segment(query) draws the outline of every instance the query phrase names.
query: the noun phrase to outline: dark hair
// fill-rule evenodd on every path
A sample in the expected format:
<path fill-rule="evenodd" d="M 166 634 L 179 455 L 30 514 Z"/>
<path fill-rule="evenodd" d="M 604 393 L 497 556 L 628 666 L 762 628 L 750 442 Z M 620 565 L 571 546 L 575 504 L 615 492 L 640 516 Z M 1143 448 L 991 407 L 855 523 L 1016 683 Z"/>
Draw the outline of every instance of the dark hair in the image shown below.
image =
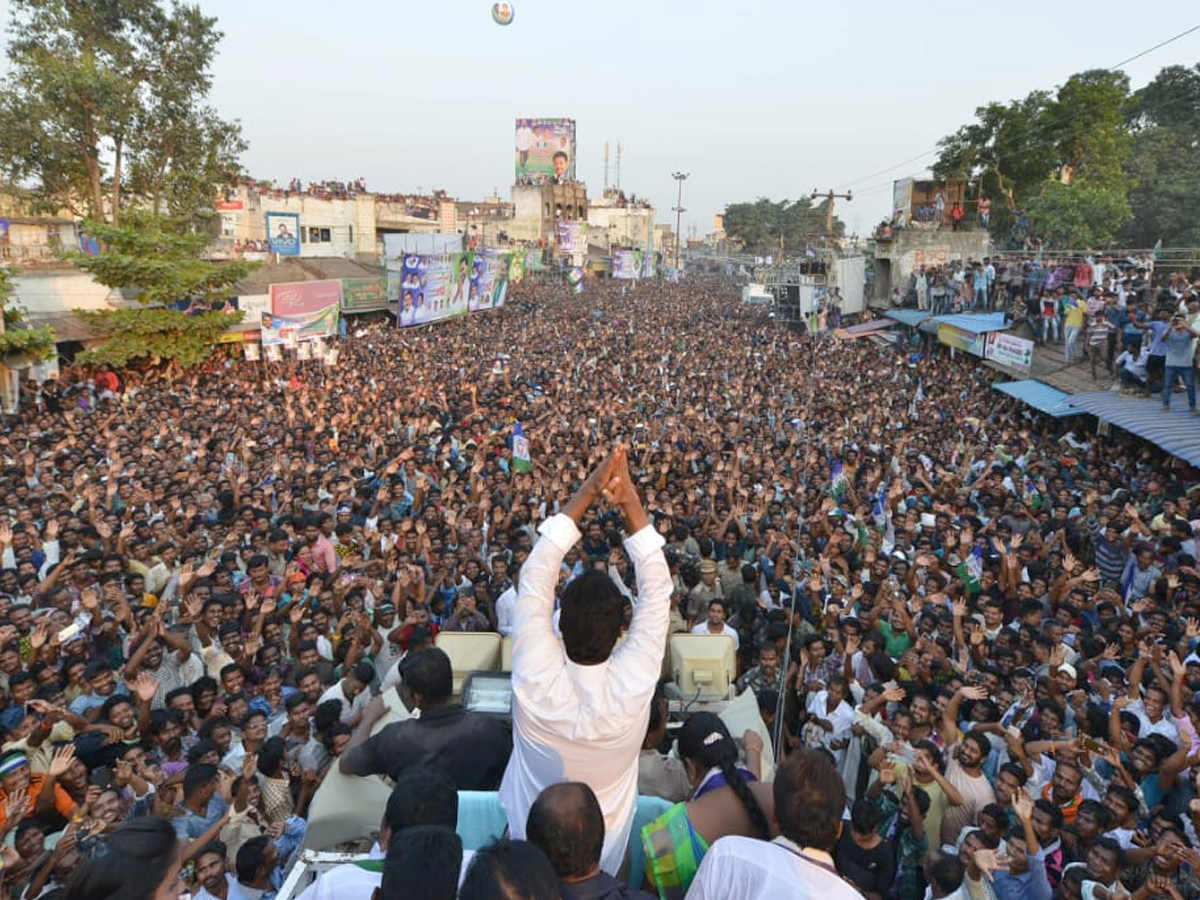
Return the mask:
<path fill-rule="evenodd" d="M 224 860 L 227 854 L 227 846 L 221 841 L 217 839 L 213 839 L 202 847 L 200 851 L 194 857 L 197 861 L 203 856 L 207 854 L 215 854 L 219 856 Z"/>
<path fill-rule="evenodd" d="M 1076 816 L 1076 822 L 1080 816 L 1086 815 L 1096 820 L 1101 831 L 1107 831 L 1112 819 L 1112 814 L 1108 808 L 1100 802 L 1092 799 L 1085 799 L 1079 805 Z"/>
<path fill-rule="evenodd" d="M 462 840 L 452 828 L 436 825 L 423 825 L 406 829 L 389 843 L 383 870 L 380 900 L 455 900 L 463 854 Z"/>
<path fill-rule="evenodd" d="M 856 800 L 851 810 L 850 821 L 852 829 L 860 835 L 870 834 L 875 831 L 881 818 L 880 813 L 874 802 L 865 798 Z"/>
<path fill-rule="evenodd" d="M 458 900 L 559 900 L 560 892 L 553 866 L 540 850 L 528 842 L 503 839 L 477 850 L 471 865 L 459 889 Z"/>
<path fill-rule="evenodd" d="M 678 741 L 678 753 L 681 759 L 695 761 L 704 772 L 715 767 L 720 769 L 725 781 L 742 803 L 755 828 L 764 839 L 769 838 L 770 830 L 768 820 L 750 789 L 745 777 L 737 765 L 738 749 L 724 722 L 716 714 L 701 711 L 689 717 L 680 730 Z"/>
<path fill-rule="evenodd" d="M 1016 779 L 1018 786 L 1024 786 L 1028 779 L 1025 770 L 1020 764 L 1010 761 L 1000 766 L 997 776 L 1003 771 L 1011 775 Z"/>
<path fill-rule="evenodd" d="M 1040 811 L 1050 816 L 1052 828 L 1061 829 L 1063 825 L 1063 814 L 1061 808 L 1050 801 L 1043 798 L 1040 798 L 1035 801 L 1034 807 L 1036 811 Z"/>
<path fill-rule="evenodd" d="M 201 727 L 199 733 L 200 738 L 207 740 L 211 740 L 213 734 L 218 727 L 225 727 L 232 728 L 232 723 L 226 716 L 215 716 L 205 721 Z"/>
<path fill-rule="evenodd" d="M 790 755 L 777 770 L 773 788 L 775 811 L 782 835 L 801 847 L 807 846 L 833 853 L 840 831 L 843 811 L 845 807 L 845 788 L 842 778 L 830 756 L 813 750 L 799 750 Z"/>
<path fill-rule="evenodd" d="M 183 792 L 185 798 L 190 797 L 199 790 L 211 784 L 218 775 L 218 766 L 210 764 L 195 764 L 188 767 L 183 777 Z"/>
<path fill-rule="evenodd" d="M 277 776 L 283 764 L 286 750 L 284 739 L 277 735 L 267 739 L 263 744 L 258 752 L 257 768 L 260 773 L 269 778 Z"/>
<path fill-rule="evenodd" d="M 962 738 L 963 741 L 968 741 L 974 742 L 982 755 L 981 764 L 986 761 L 991 751 L 991 745 L 986 736 L 979 732 L 973 731 L 968 731 Z"/>
<path fill-rule="evenodd" d="M 414 826 L 438 825 L 452 828 L 456 827 L 458 812 L 458 796 L 456 786 L 452 778 L 445 770 L 429 764 L 420 764 L 405 768 L 398 778 L 387 802 L 384 815 L 384 823 L 394 835 Z"/>
<path fill-rule="evenodd" d="M 314 727 L 318 733 L 327 731 L 340 720 L 342 701 L 338 699 L 331 699 L 319 703 L 313 715 L 313 721 Z"/>
<path fill-rule="evenodd" d="M 531 807 L 526 826 L 526 834 L 528 841 L 545 853 L 560 880 L 574 880 L 590 874 L 599 865 L 605 837 L 605 825 L 602 811 L 594 793 L 588 785 L 580 782 L 566 782 L 549 786 L 542 791 Z"/>
<path fill-rule="evenodd" d="M 571 581 L 563 591 L 559 624 L 567 656 L 573 662 L 580 665 L 592 665 L 602 663 L 608 659 L 618 638 L 622 621 L 623 597 L 610 576 L 604 572 L 589 569 Z"/>
<path fill-rule="evenodd" d="M 938 850 L 934 850 L 929 854 L 925 868 L 927 876 L 932 885 L 943 895 L 951 894 L 962 885 L 965 874 L 965 866 L 957 855 Z"/>
<path fill-rule="evenodd" d="M 240 847 L 236 855 L 236 869 L 238 880 L 244 883 L 251 882 L 262 867 L 266 860 L 267 847 L 270 839 L 263 835 L 248 840 Z"/>
<path fill-rule="evenodd" d="M 924 750 L 929 753 L 938 769 L 939 773 L 944 774 L 945 770 L 945 762 L 940 748 L 930 740 L 924 739 L 913 744 L 913 750 Z"/>
<path fill-rule="evenodd" d="M 663 726 L 664 722 L 664 715 L 663 702 L 665 698 L 664 684 L 661 680 L 656 683 L 655 689 L 650 702 L 650 709 L 647 727 L 647 734 L 653 733 Z"/>
<path fill-rule="evenodd" d="M 407 659 L 402 673 L 404 681 L 414 695 L 419 695 L 429 704 L 437 704 L 449 700 L 453 692 L 453 671 L 449 657 L 443 649 L 432 647 L 412 655 Z"/>
<path fill-rule="evenodd" d="M 62 894 L 62 900 L 152 900 L 158 889 L 177 865 L 179 839 L 171 823 L 163 817 L 146 816 L 133 819 L 120 827 L 104 839 L 105 853 L 85 860 L 74 870 Z"/>

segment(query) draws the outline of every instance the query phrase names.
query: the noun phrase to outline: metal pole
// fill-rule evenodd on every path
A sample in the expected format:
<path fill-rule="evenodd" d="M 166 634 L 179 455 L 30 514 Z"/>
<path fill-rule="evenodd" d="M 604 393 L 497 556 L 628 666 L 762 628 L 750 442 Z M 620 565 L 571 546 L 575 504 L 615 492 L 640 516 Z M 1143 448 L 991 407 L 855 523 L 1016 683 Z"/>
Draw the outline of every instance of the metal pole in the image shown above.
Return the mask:
<path fill-rule="evenodd" d="M 681 215 L 685 210 L 682 206 L 682 183 L 688 178 L 690 173 L 675 172 L 671 175 L 677 182 L 678 191 L 677 196 L 677 204 L 674 210 L 677 214 L 675 265 L 675 269 L 678 274 L 680 270 L 681 236 Z"/>

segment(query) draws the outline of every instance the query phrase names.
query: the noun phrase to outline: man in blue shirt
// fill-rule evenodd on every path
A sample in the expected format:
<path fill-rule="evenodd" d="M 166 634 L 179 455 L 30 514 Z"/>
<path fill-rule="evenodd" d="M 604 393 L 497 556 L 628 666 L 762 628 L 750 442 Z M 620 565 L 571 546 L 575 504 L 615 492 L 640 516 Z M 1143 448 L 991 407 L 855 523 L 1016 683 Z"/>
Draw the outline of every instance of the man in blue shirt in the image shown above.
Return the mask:
<path fill-rule="evenodd" d="M 1145 392 L 1144 396 L 1149 397 L 1155 388 L 1157 378 L 1165 376 L 1165 356 L 1166 352 L 1162 339 L 1170 328 L 1170 310 L 1161 310 L 1158 319 L 1149 320 L 1144 323 L 1135 321 L 1130 323 L 1143 331 L 1145 340 L 1148 344 L 1147 369 L 1147 376 Z"/>
<path fill-rule="evenodd" d="M 1164 377 L 1162 399 L 1164 409 L 1169 409 L 1172 389 L 1176 375 L 1182 379 L 1186 389 L 1189 410 L 1196 414 L 1195 370 L 1193 366 L 1193 339 L 1200 334 L 1189 326 L 1184 316 L 1176 314 L 1170 318 L 1169 328 L 1159 340 L 1164 349 Z"/>

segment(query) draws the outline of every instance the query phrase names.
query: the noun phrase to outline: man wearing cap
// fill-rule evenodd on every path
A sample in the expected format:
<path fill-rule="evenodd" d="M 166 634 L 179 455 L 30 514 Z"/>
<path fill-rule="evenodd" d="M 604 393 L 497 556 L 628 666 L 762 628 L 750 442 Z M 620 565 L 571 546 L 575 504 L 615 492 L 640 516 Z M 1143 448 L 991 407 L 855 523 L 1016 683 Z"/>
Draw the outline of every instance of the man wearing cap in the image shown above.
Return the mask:
<path fill-rule="evenodd" d="M 688 591 L 687 604 L 684 613 L 690 625 L 695 626 L 704 616 L 709 607 L 709 602 L 714 599 L 723 599 L 724 595 L 721 582 L 718 578 L 718 567 L 716 561 L 711 559 L 704 559 L 699 563 L 700 581 Z"/>
<path fill-rule="evenodd" d="M 58 782 L 66 773 L 75 757 L 73 745 L 67 744 L 55 753 L 45 774 L 32 774 L 27 755 L 19 752 L 9 752 L 0 758 L 0 834 L 7 830 L 7 811 L 10 800 L 22 796 L 26 798 L 29 816 L 52 808 L 61 816 L 69 819 L 76 808 L 76 804 Z"/>

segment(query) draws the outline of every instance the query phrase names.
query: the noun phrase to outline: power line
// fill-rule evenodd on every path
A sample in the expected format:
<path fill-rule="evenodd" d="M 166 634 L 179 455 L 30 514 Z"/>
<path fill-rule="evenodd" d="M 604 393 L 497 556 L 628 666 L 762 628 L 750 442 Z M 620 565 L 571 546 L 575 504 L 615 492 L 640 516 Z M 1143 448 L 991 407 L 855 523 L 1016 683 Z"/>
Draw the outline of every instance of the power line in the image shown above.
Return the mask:
<path fill-rule="evenodd" d="M 1189 35 L 1200 30 L 1200 23 L 1182 31 L 1124 60 L 1108 67 L 1102 71 L 1112 71 L 1130 63 Z M 941 146 L 936 146 L 901 162 L 871 174 L 840 185 L 844 189 L 854 185 L 888 173 L 939 152 Z M 1030 138 L 1040 130 L 1048 128 L 1052 125 L 1067 124 L 1076 117 L 1072 116 L 1058 122 L 1044 122 L 1041 128 L 1035 128 L 1031 130 Z M 869 188 L 859 193 L 863 194 L 875 188 Z"/>

